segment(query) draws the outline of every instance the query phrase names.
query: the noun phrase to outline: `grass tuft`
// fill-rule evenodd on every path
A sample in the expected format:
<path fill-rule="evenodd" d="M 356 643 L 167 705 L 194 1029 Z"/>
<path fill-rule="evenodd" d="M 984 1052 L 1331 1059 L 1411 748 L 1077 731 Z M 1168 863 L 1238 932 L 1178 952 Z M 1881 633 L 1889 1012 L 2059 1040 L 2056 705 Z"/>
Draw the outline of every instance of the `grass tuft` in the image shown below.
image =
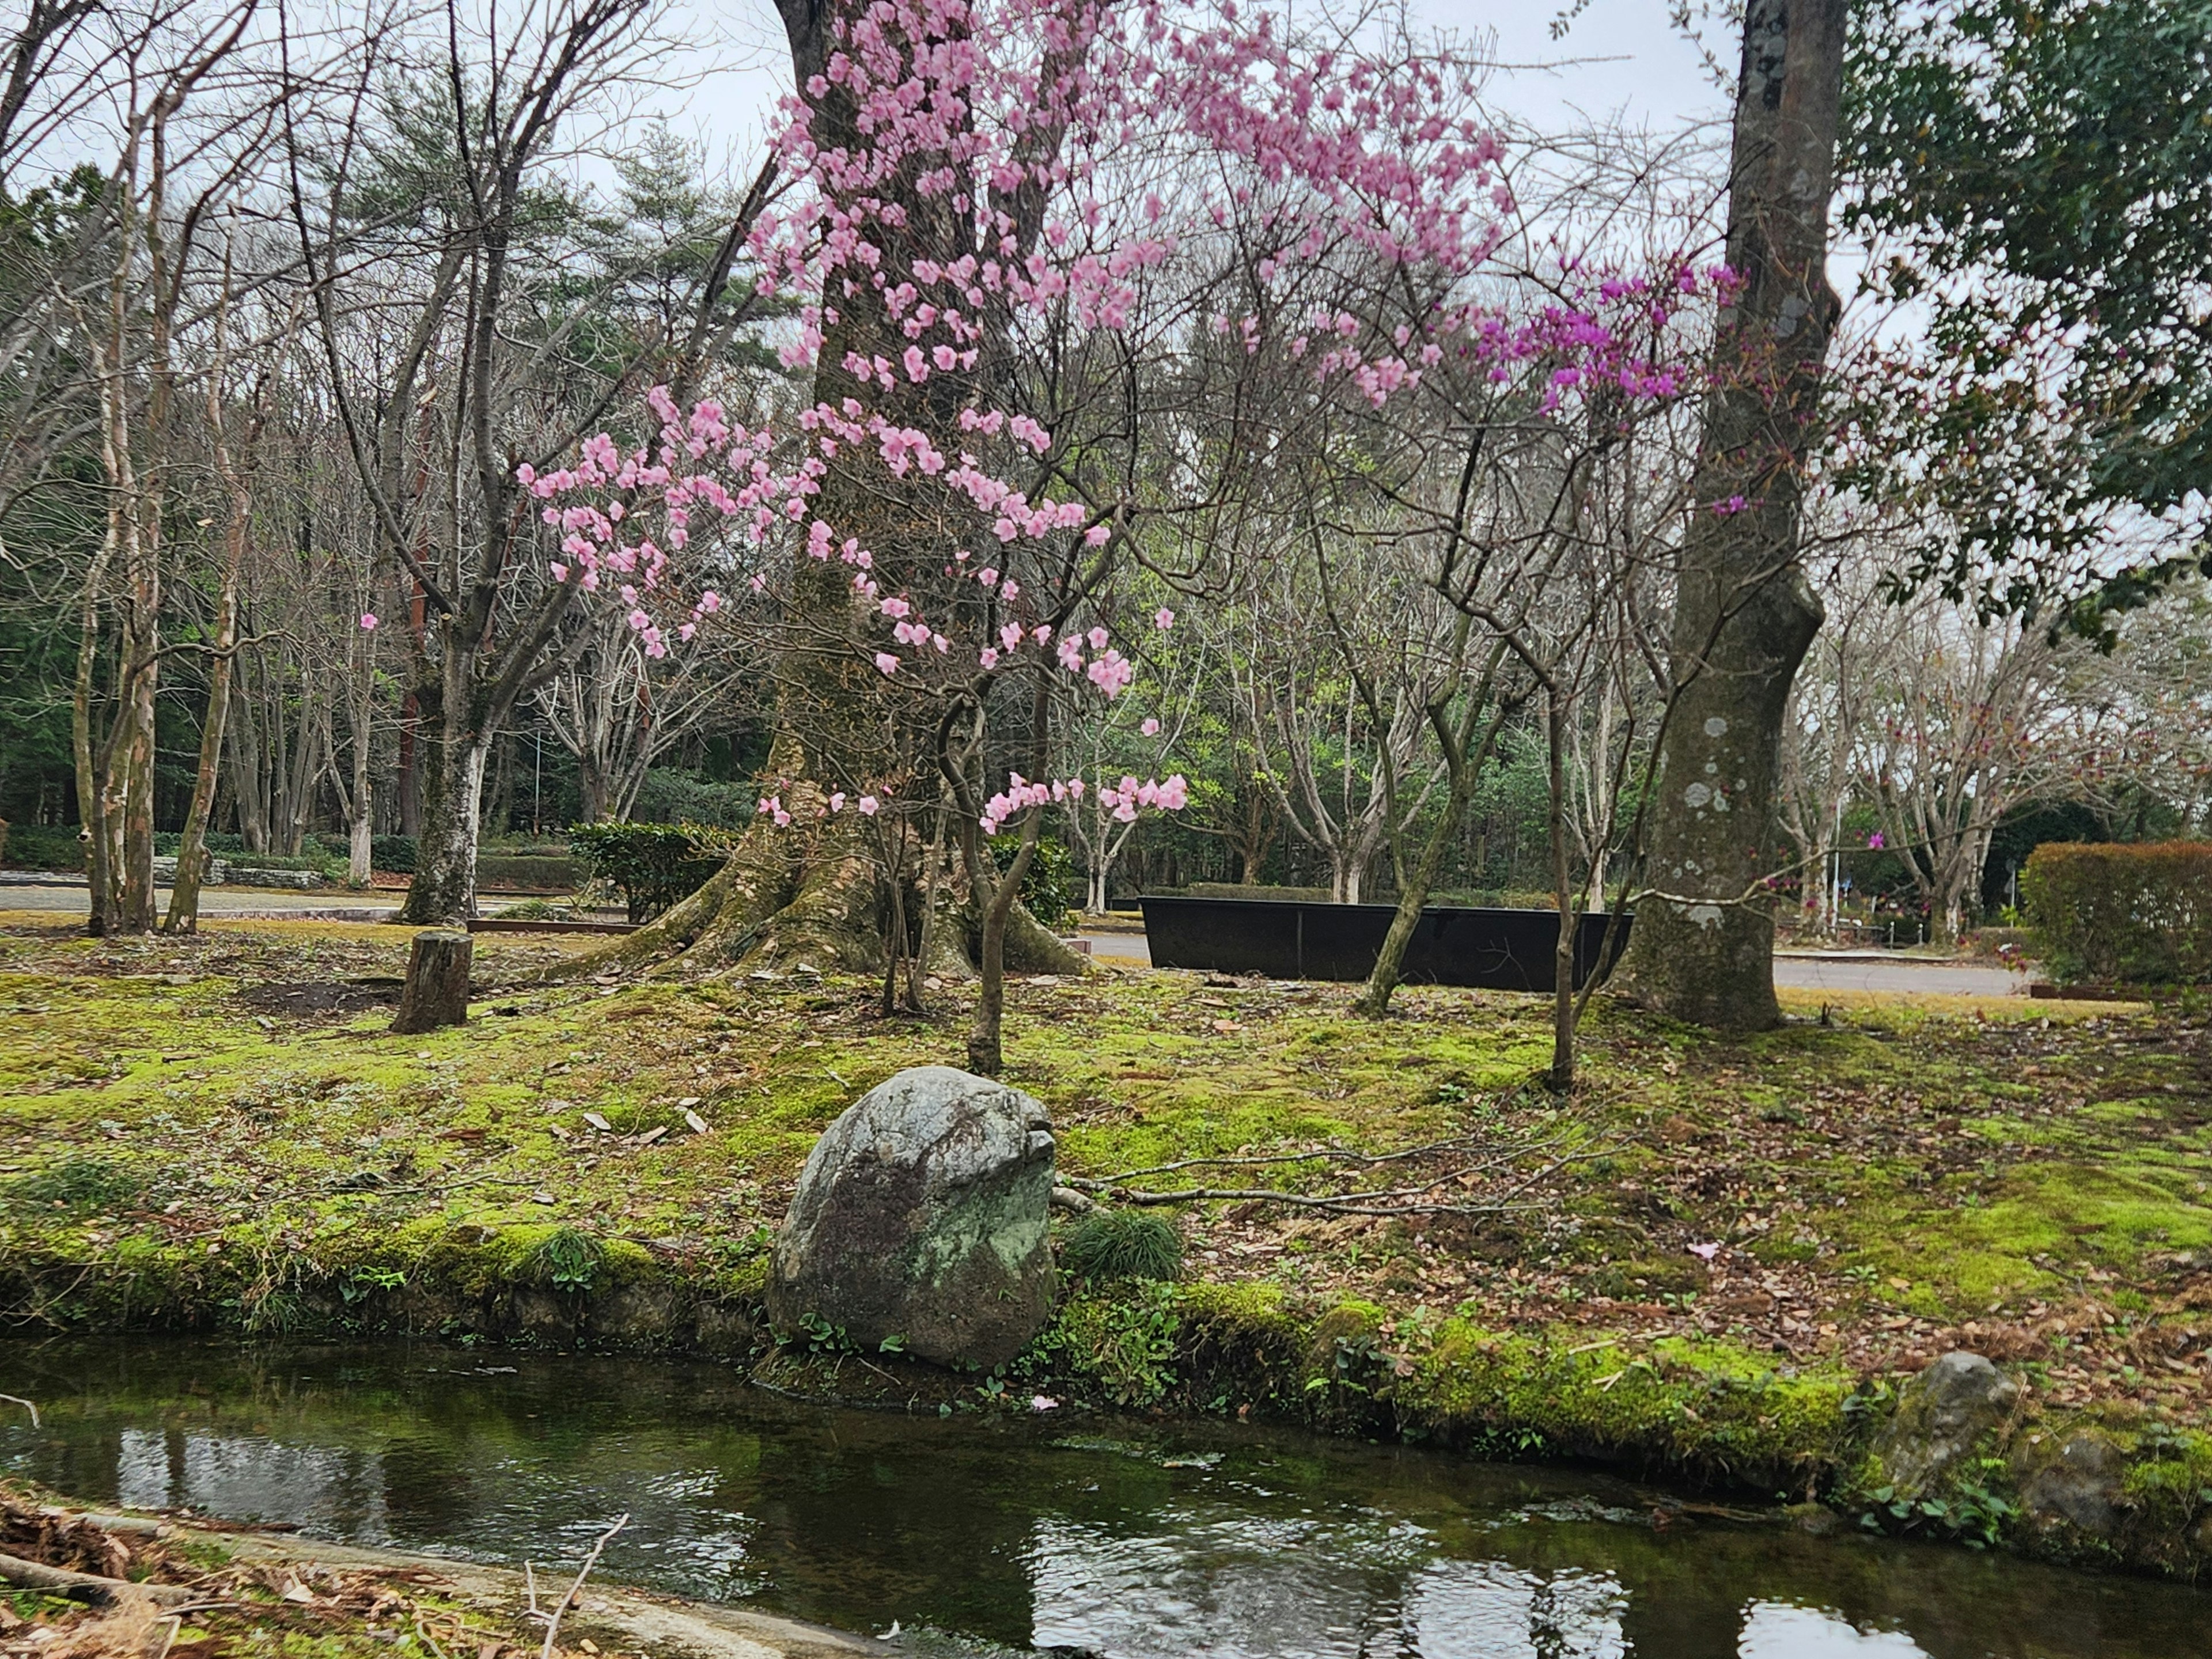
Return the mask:
<path fill-rule="evenodd" d="M 1089 1214 L 1077 1225 L 1064 1245 L 1064 1259 L 1071 1273 L 1094 1284 L 1127 1279 L 1164 1281 L 1181 1277 L 1184 1244 L 1179 1230 L 1167 1218 L 1140 1209 L 1103 1209 Z"/>

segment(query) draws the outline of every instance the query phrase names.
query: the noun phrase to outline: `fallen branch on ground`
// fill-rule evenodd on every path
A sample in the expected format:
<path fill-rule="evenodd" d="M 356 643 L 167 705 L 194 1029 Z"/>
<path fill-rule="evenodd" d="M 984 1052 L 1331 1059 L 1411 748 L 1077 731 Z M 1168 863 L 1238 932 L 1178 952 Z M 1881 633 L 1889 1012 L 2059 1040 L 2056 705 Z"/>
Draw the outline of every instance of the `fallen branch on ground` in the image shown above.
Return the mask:
<path fill-rule="evenodd" d="M 1343 1214 L 1376 1217 L 1490 1217 L 1531 1209 L 1535 1205 L 1514 1201 L 1522 1194 L 1567 1166 L 1601 1155 L 1601 1150 L 1556 1158 L 1509 1185 L 1494 1196 L 1473 1203 L 1430 1201 L 1425 1196 L 1438 1188 L 1494 1166 L 1454 1169 L 1419 1185 L 1320 1194 L 1298 1194 L 1278 1189 L 1204 1187 L 1153 1191 L 1090 1182 L 1079 1183 L 1118 1202 L 1138 1207 L 1222 1200 L 1268 1203 Z"/>
<path fill-rule="evenodd" d="M 1611 1146 L 1570 1151 L 1574 1125 L 1548 1133 L 1499 1145 L 1489 1132 L 1468 1133 L 1385 1152 L 1368 1152 L 1334 1145 L 1296 1152 L 1193 1157 L 1092 1178 L 1061 1174 L 1066 1187 L 1134 1206 L 1230 1201 L 1264 1203 L 1343 1214 L 1376 1217 L 1493 1216 L 1534 1207 L 1515 1200 L 1561 1170 L 1619 1149 Z M 1480 1151 L 1481 1157 L 1461 1157 L 1434 1176 L 1413 1184 L 1322 1194 L 1301 1193 L 1275 1188 L 1203 1186 L 1158 1190 L 1132 1186 L 1134 1182 L 1200 1170 L 1277 1168 L 1324 1163 L 1347 1169 L 1367 1169 Z M 1429 1196 L 1449 1183 L 1473 1186 L 1486 1176 L 1500 1184 L 1480 1200 L 1438 1201 Z M 1532 1158 L 1543 1160 L 1533 1171 L 1526 1167 Z"/>
<path fill-rule="evenodd" d="M 607 1543 L 625 1527 L 630 1516 L 624 1512 L 598 1538 L 568 1591 L 550 1614 L 540 1612 L 536 1606 L 534 1574 L 526 1577 L 530 1588 L 530 1614 L 545 1620 L 546 1628 L 540 1659 L 552 1659 L 560 1620 L 569 1606 L 580 1602 L 581 1589 Z"/>
<path fill-rule="evenodd" d="M 0 1581 L 24 1589 L 35 1589 L 112 1605 L 133 1596 L 143 1596 L 161 1606 L 176 1606 L 204 1599 L 204 1592 L 187 1587 L 138 1583 L 56 1567 L 0 1553 Z"/>

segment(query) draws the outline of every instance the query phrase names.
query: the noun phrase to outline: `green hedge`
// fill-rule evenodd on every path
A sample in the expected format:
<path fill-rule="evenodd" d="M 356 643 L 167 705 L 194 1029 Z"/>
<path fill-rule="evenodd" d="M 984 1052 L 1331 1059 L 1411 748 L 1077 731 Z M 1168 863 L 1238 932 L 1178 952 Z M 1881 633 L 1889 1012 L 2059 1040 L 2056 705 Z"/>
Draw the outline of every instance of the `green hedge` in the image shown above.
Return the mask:
<path fill-rule="evenodd" d="M 8 828 L 3 860 L 11 868 L 81 872 L 85 868 L 83 848 L 75 827 L 16 824 Z"/>
<path fill-rule="evenodd" d="M 2047 969 L 2057 982 L 2202 983 L 2212 979 L 2212 841 L 2132 844 L 2045 843 L 2035 849 L 2021 872 L 2020 886 L 2026 913 L 2042 945 Z"/>
<path fill-rule="evenodd" d="M 566 854 L 523 854 L 479 852 L 476 878 L 480 889 L 517 889 L 568 892 L 579 884 L 581 872 L 577 860 Z"/>
<path fill-rule="evenodd" d="M 642 922 L 697 890 L 721 866 L 737 838 L 734 831 L 718 826 L 691 823 L 609 823 L 574 826 L 570 832 L 571 847 L 579 861 L 623 894 L 631 921 Z"/>

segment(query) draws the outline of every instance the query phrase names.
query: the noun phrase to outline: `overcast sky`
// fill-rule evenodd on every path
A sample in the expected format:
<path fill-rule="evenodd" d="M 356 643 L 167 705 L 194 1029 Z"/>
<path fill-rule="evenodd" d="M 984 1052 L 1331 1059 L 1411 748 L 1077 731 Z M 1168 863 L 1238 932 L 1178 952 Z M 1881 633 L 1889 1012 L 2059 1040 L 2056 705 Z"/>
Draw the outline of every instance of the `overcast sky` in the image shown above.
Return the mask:
<path fill-rule="evenodd" d="M 1409 0 L 1416 20 L 1476 44 L 1487 38 L 1503 70 L 1488 93 L 1499 109 L 1544 129 L 1579 123 L 1575 118 L 1619 118 L 1661 130 L 1725 115 L 1727 100 L 1704 67 L 1697 46 L 1669 25 L 1668 0 L 1592 0 L 1563 40 L 1552 40 L 1549 28 L 1559 0 Z M 660 108 L 675 129 L 702 140 L 714 156 L 752 155 L 775 100 L 787 87 L 786 46 L 772 0 L 685 0 L 678 15 L 680 27 L 700 47 L 698 82 L 671 92 Z M 1711 32 L 1717 56 L 1731 63 L 1734 54 L 1724 21 Z"/>

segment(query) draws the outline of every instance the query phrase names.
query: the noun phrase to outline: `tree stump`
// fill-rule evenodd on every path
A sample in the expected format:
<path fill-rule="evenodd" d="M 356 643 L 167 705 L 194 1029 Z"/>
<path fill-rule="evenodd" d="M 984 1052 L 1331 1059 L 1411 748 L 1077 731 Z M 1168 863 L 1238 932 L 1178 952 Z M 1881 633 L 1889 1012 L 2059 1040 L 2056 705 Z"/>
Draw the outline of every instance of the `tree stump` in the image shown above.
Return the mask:
<path fill-rule="evenodd" d="M 433 928 L 415 934 L 399 1010 L 390 1030 L 396 1034 L 416 1034 L 445 1026 L 465 1024 L 471 986 L 472 938 L 466 931 Z"/>

